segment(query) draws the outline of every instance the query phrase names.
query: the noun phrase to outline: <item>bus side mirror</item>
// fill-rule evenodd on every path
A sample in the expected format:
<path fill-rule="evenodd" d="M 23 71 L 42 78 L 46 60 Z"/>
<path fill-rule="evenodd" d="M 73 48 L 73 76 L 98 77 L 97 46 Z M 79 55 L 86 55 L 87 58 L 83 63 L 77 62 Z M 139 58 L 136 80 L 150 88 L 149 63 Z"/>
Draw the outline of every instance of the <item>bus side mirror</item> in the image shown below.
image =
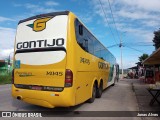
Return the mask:
<path fill-rule="evenodd" d="M 79 33 L 82 37 L 83 33 L 83 26 L 81 25 L 79 25 Z"/>

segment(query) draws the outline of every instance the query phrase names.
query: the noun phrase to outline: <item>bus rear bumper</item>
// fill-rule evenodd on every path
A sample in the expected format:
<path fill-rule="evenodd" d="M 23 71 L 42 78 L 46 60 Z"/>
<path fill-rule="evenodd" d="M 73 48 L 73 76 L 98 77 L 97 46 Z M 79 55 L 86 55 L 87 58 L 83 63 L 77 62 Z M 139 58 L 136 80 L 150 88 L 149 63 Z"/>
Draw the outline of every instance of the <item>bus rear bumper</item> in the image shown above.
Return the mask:
<path fill-rule="evenodd" d="M 23 100 L 24 102 L 36 105 L 45 107 L 50 108 L 54 108 L 56 106 L 54 106 L 50 103 L 48 101 L 36 99 L 30 98 L 24 98 Z"/>
<path fill-rule="evenodd" d="M 34 90 L 23 89 L 17 88 L 13 85 L 12 86 L 12 96 L 17 99 L 20 100 L 24 101 L 24 102 L 36 105 L 45 107 L 49 108 L 60 107 L 65 107 L 74 106 L 75 104 L 75 97 L 74 97 L 72 88 L 63 88 L 65 89 L 61 92 L 42 91 Z"/>

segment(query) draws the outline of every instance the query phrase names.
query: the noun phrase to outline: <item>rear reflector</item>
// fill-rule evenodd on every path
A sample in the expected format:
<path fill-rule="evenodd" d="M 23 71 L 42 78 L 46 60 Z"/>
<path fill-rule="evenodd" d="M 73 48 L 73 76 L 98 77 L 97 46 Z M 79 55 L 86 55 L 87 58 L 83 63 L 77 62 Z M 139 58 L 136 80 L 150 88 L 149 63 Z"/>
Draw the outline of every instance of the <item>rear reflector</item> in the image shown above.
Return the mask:
<path fill-rule="evenodd" d="M 59 94 L 55 94 L 55 96 L 59 96 Z"/>
<path fill-rule="evenodd" d="M 71 70 L 67 69 L 66 68 L 65 79 L 65 87 L 72 87 L 73 81 L 73 74 Z"/>

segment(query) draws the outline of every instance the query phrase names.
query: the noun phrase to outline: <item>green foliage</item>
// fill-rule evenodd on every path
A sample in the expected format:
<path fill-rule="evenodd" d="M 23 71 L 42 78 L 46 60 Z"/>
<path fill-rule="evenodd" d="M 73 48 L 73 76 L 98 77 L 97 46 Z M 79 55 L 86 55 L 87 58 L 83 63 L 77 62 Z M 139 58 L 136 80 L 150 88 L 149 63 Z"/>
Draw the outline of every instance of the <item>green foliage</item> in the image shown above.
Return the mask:
<path fill-rule="evenodd" d="M 154 36 L 153 40 L 156 51 L 160 46 L 160 30 L 156 30 L 158 31 L 154 31 Z"/>
<path fill-rule="evenodd" d="M 142 62 L 147 58 L 150 56 L 147 54 L 143 54 L 143 55 L 139 57 L 139 61 Z"/>
<path fill-rule="evenodd" d="M 10 72 L 9 74 L 1 74 L 0 77 L 0 84 L 11 84 L 12 77 Z"/>

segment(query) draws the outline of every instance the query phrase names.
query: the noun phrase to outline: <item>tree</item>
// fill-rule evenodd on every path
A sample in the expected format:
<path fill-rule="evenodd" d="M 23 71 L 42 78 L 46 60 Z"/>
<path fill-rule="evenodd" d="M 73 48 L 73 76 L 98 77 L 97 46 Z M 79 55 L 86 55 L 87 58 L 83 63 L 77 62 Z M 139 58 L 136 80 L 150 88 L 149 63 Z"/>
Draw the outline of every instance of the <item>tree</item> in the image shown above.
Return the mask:
<path fill-rule="evenodd" d="M 150 56 L 147 54 L 143 54 L 143 55 L 139 57 L 139 61 L 142 62 L 147 58 Z"/>
<path fill-rule="evenodd" d="M 154 31 L 154 35 L 153 42 L 154 42 L 153 46 L 155 46 L 156 51 L 160 46 L 160 30 L 156 30 L 158 31 Z"/>

